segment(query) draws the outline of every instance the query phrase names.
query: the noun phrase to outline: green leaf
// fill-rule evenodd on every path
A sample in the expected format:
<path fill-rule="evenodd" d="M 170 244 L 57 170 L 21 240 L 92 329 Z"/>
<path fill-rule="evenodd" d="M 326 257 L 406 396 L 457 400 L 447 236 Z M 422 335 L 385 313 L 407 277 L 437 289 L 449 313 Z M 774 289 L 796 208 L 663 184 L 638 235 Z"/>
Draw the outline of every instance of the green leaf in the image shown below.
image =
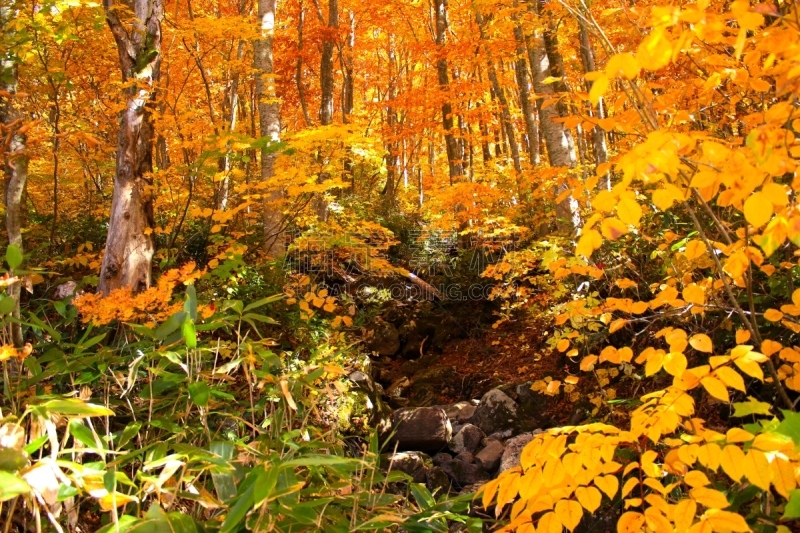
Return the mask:
<path fill-rule="evenodd" d="M 244 519 L 251 508 L 253 504 L 253 499 L 254 485 L 251 484 L 238 498 L 228 513 L 224 520 L 220 529 L 220 533 L 230 533 L 238 529 L 239 525 Z"/>
<path fill-rule="evenodd" d="M 23 255 L 21 250 L 19 246 L 15 244 L 10 244 L 7 249 L 6 254 L 6 261 L 11 269 L 15 269 L 22 264 L 23 260 Z"/>
<path fill-rule="evenodd" d="M 82 423 L 77 419 L 72 419 L 69 424 L 69 431 L 72 436 L 87 447 L 95 449 L 100 448 L 94 434 L 91 429 Z"/>
<path fill-rule="evenodd" d="M 193 284 L 187 286 L 186 291 L 186 300 L 184 306 L 184 311 L 187 312 L 190 317 L 193 321 L 197 321 L 197 312 L 198 304 L 197 299 L 196 290 Z"/>
<path fill-rule="evenodd" d="M 733 416 L 736 417 L 743 417 L 756 414 L 759 415 L 770 415 L 771 404 L 758 401 L 751 397 L 749 397 L 747 402 L 734 403 L 733 405 L 735 409 Z"/>
<path fill-rule="evenodd" d="M 0 446 L 0 471 L 15 472 L 26 465 L 28 460 L 27 456 L 22 450 L 10 447 Z"/>
<path fill-rule="evenodd" d="M 31 488 L 23 479 L 16 475 L 5 471 L 0 471 L 0 502 L 9 500 L 21 494 L 29 492 Z"/>
<path fill-rule="evenodd" d="M 788 501 L 784 509 L 783 519 L 793 519 L 800 518 L 800 489 L 796 489 L 791 491 L 790 492 L 790 496 Z"/>
<path fill-rule="evenodd" d="M 140 421 L 129 423 L 122 432 L 116 444 L 116 449 L 118 450 L 125 446 L 129 441 L 137 435 L 142 425 Z"/>
<path fill-rule="evenodd" d="M 154 334 L 155 338 L 162 341 L 179 328 L 184 322 L 187 315 L 186 311 L 181 311 L 174 314 L 157 328 Z"/>
<path fill-rule="evenodd" d="M 6 315 L 11 313 L 15 308 L 16 304 L 16 300 L 12 297 L 3 295 L 3 296 L 0 300 L 0 315 Z"/>
<path fill-rule="evenodd" d="M 39 406 L 43 408 L 49 413 L 58 414 L 66 416 L 90 417 L 97 416 L 114 416 L 114 412 L 110 409 L 106 407 L 85 402 L 79 399 L 59 399 L 51 400 Z"/>
<path fill-rule="evenodd" d="M 800 414 L 786 410 L 782 410 L 784 419 L 778 426 L 775 431 L 779 433 L 790 437 L 796 445 L 800 445 Z"/>
<path fill-rule="evenodd" d="M 284 294 L 277 294 L 267 297 L 263 298 L 244 307 L 242 313 L 247 313 L 247 312 L 281 300 L 284 298 Z"/>
<path fill-rule="evenodd" d="M 193 403 L 194 403 L 200 407 L 206 407 L 210 396 L 210 388 L 208 384 L 204 382 L 195 382 L 188 386 L 189 395 Z"/>
<path fill-rule="evenodd" d="M 225 469 L 218 467 L 211 468 L 211 477 L 218 497 L 221 501 L 226 502 L 236 496 L 237 492 L 234 477 L 232 473 L 232 468 Z M 211 452 L 227 462 L 232 460 L 235 449 L 233 443 L 225 441 L 217 441 L 211 443 L 210 448 Z"/>
<path fill-rule="evenodd" d="M 187 348 L 192 349 L 197 348 L 197 339 L 195 325 L 193 319 L 187 318 L 182 327 L 182 332 Z"/>
<path fill-rule="evenodd" d="M 27 445 L 23 448 L 25 452 L 31 455 L 40 449 L 48 440 L 48 435 L 44 434 Z"/>

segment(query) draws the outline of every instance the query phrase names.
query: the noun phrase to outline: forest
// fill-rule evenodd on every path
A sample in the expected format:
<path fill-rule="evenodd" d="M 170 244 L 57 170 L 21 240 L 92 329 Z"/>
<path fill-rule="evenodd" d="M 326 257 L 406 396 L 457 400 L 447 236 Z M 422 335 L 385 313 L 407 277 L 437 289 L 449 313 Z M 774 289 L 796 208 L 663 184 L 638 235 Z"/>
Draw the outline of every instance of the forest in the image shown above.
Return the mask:
<path fill-rule="evenodd" d="M 0 236 L 0 532 L 229 533 L 241 532 L 789 533 L 800 527 L 800 4 L 784 0 L 261 0 L 0 0 L 0 140 L 4 190 Z"/>

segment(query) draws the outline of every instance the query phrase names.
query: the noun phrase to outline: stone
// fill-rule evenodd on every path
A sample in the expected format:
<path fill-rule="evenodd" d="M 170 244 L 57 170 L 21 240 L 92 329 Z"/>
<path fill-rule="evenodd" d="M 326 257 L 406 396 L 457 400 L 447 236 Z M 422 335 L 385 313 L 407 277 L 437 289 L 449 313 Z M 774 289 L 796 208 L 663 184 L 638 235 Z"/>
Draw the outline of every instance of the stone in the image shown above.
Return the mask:
<path fill-rule="evenodd" d="M 441 467 L 459 487 L 463 487 L 490 480 L 489 474 L 479 465 L 466 463 L 459 460 L 454 460 L 444 464 Z"/>
<path fill-rule="evenodd" d="M 391 356 L 397 353 L 400 348 L 400 338 L 397 328 L 392 324 L 382 320 L 378 320 L 371 331 L 371 335 L 367 338 L 367 348 L 371 351 L 376 353 L 381 356 Z"/>
<path fill-rule="evenodd" d="M 71 280 L 56 286 L 54 294 L 54 300 L 62 300 L 74 296 L 76 292 L 77 284 L 75 281 Z"/>
<path fill-rule="evenodd" d="M 451 488 L 451 482 L 447 473 L 441 468 L 437 466 L 434 466 L 427 470 L 425 485 L 432 494 L 441 494 L 450 492 Z"/>
<path fill-rule="evenodd" d="M 381 457 L 381 463 L 384 468 L 391 471 L 399 471 L 410 475 L 415 483 L 426 483 L 427 479 L 427 471 L 432 465 L 430 457 L 422 452 L 412 451 L 383 454 Z"/>
<path fill-rule="evenodd" d="M 434 455 L 432 459 L 433 465 L 440 466 L 445 463 L 452 461 L 453 457 L 449 454 L 445 452 L 441 452 Z"/>
<path fill-rule="evenodd" d="M 460 423 L 469 423 L 477 410 L 477 406 L 468 403 L 465 407 L 460 410 L 455 420 Z"/>
<path fill-rule="evenodd" d="M 502 472 L 514 467 L 520 465 L 520 458 L 523 448 L 534 438 L 534 432 L 521 434 L 506 441 L 505 448 L 500 461 L 499 472 Z"/>
<path fill-rule="evenodd" d="M 448 445 L 449 449 L 456 454 L 466 451 L 474 454 L 478 449 L 485 434 L 477 427 L 468 423 L 462 427 Z"/>
<path fill-rule="evenodd" d="M 387 435 L 391 429 L 391 410 L 382 400 L 382 387 L 373 380 L 367 373 L 360 371 L 354 371 L 348 377 L 352 385 L 351 390 L 342 395 L 338 411 L 340 431 L 345 434 L 367 436 L 373 428 L 378 430 L 380 435 Z"/>
<path fill-rule="evenodd" d="M 464 409 L 468 407 L 472 407 L 469 402 L 462 401 L 452 404 L 444 405 L 440 406 L 445 412 L 448 417 L 451 421 L 457 421 L 459 413 Z"/>
<path fill-rule="evenodd" d="M 501 431 L 513 428 L 517 423 L 517 405 L 515 401 L 499 389 L 492 389 L 483 396 L 471 420 L 471 422 L 488 435 L 497 431 Z"/>
<path fill-rule="evenodd" d="M 505 446 L 500 441 L 492 439 L 487 439 L 487 445 L 475 455 L 475 462 L 488 472 L 494 472 L 499 467 L 501 459 L 505 450 Z"/>
<path fill-rule="evenodd" d="M 395 432 L 390 445 L 396 444 L 400 450 L 437 451 L 445 448 L 452 437 L 452 427 L 443 410 L 435 407 L 422 407 L 413 409 L 401 409 L 394 412 L 392 419 Z"/>
<path fill-rule="evenodd" d="M 467 451 L 462 451 L 453 459 L 456 460 L 471 464 L 475 464 L 475 456 L 471 453 Z"/>

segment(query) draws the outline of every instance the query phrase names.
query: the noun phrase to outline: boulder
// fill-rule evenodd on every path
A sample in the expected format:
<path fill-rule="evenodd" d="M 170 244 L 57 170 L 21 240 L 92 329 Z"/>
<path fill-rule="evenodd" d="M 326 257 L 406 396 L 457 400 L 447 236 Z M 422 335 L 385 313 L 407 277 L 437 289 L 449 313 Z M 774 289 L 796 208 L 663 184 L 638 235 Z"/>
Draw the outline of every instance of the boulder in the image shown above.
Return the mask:
<path fill-rule="evenodd" d="M 490 476 L 483 468 L 476 464 L 471 464 L 458 460 L 453 460 L 440 466 L 460 488 L 466 486 L 484 482 L 489 480 Z"/>
<path fill-rule="evenodd" d="M 400 340 L 397 328 L 392 324 L 383 320 L 378 320 L 367 335 L 367 348 L 371 351 L 383 356 L 391 356 L 397 353 L 400 348 Z"/>
<path fill-rule="evenodd" d="M 429 407 L 421 407 L 413 409 L 401 409 L 395 412 L 392 417 L 393 425 L 396 431 L 392 439 L 392 444 L 396 444 L 399 450 L 416 450 L 427 451 L 440 450 L 446 447 L 452 436 L 452 427 L 443 410 L 439 408 Z"/>
<path fill-rule="evenodd" d="M 455 420 L 460 423 L 467 423 L 471 420 L 474 415 L 477 408 L 476 405 L 469 404 L 462 408 L 459 412 Z"/>
<path fill-rule="evenodd" d="M 519 465 L 520 465 L 520 458 L 523 448 L 534 438 L 534 432 L 524 433 L 508 440 L 505 444 L 505 449 L 500 460 L 499 473 Z"/>
<path fill-rule="evenodd" d="M 475 455 L 475 462 L 488 472 L 492 472 L 496 470 L 500 464 L 505 448 L 499 440 L 489 439 L 485 447 Z"/>
<path fill-rule="evenodd" d="M 485 435 L 479 428 L 471 424 L 465 424 L 450 442 L 448 446 L 450 450 L 456 454 L 466 451 L 474 454 L 478 449 Z"/>
<path fill-rule="evenodd" d="M 463 451 L 458 454 L 454 459 L 465 463 L 474 464 L 475 462 L 475 456 L 471 453 L 467 451 Z"/>
<path fill-rule="evenodd" d="M 381 463 L 384 468 L 391 471 L 400 471 L 405 473 L 412 477 L 413 481 L 417 483 L 426 483 L 428 469 L 432 467 L 431 458 L 422 452 L 412 451 L 406 452 L 398 452 L 381 455 Z"/>
<path fill-rule="evenodd" d="M 483 396 L 471 420 L 471 422 L 483 431 L 487 435 L 512 428 L 517 424 L 518 419 L 516 402 L 499 389 L 492 389 Z"/>
<path fill-rule="evenodd" d="M 437 466 L 441 466 L 443 464 L 453 460 L 453 457 L 449 454 L 445 452 L 441 452 L 434 455 L 432 459 L 433 464 Z"/>
<path fill-rule="evenodd" d="M 361 371 L 354 371 L 347 377 L 352 384 L 351 390 L 343 394 L 339 402 L 338 413 L 340 431 L 345 434 L 367 436 L 373 429 L 377 429 L 380 435 L 386 435 L 391 430 L 391 410 L 382 400 L 382 387 L 378 384 L 367 374 Z"/>
<path fill-rule="evenodd" d="M 426 486 L 431 493 L 437 494 L 448 493 L 451 489 L 451 483 L 448 474 L 441 468 L 437 466 L 434 466 L 427 470 L 426 483 L 425 481 Z"/>

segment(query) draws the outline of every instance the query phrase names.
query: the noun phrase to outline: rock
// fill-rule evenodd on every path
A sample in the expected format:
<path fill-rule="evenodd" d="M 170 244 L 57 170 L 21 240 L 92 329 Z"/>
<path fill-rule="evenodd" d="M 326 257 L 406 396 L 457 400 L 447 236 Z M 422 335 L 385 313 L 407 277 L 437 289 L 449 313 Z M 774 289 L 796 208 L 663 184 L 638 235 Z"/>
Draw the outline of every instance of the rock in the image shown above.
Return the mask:
<path fill-rule="evenodd" d="M 520 465 L 520 456 L 523 449 L 534 437 L 534 432 L 524 433 L 508 440 L 505 444 L 505 449 L 502 455 L 499 468 L 499 473 L 519 465 Z"/>
<path fill-rule="evenodd" d="M 434 455 L 432 459 L 433 465 L 440 466 L 445 463 L 452 461 L 453 457 L 449 454 L 444 452 L 441 452 Z"/>
<path fill-rule="evenodd" d="M 456 420 L 460 423 L 469 423 L 477 410 L 477 406 L 468 403 L 465 407 L 460 410 L 457 416 Z"/>
<path fill-rule="evenodd" d="M 392 419 L 396 431 L 391 441 L 397 444 L 399 450 L 419 450 L 423 451 L 440 450 L 446 447 L 452 436 L 452 429 L 450 423 L 442 409 L 430 407 L 423 407 L 414 409 L 400 409 L 394 413 Z"/>
<path fill-rule="evenodd" d="M 382 435 L 387 434 L 391 428 L 391 410 L 382 400 L 382 387 L 378 384 L 367 374 L 361 371 L 354 371 L 348 377 L 353 386 L 350 391 L 342 396 L 338 410 L 340 430 L 346 434 L 367 436 L 374 427 Z"/>
<path fill-rule="evenodd" d="M 425 484 L 430 492 L 436 494 L 448 493 L 451 489 L 451 483 L 448 474 L 441 468 L 437 466 L 433 466 L 432 468 L 428 469 Z"/>
<path fill-rule="evenodd" d="M 415 483 L 426 483 L 428 469 L 432 467 L 431 458 L 422 452 L 411 451 L 407 452 L 398 452 L 381 455 L 381 465 L 388 470 L 400 471 L 410 475 Z"/>
<path fill-rule="evenodd" d="M 485 447 L 475 455 L 475 462 L 488 472 L 492 472 L 497 470 L 504 452 L 505 448 L 500 441 L 492 439 L 487 439 L 488 441 Z"/>
<path fill-rule="evenodd" d="M 479 482 L 479 483 L 474 484 L 463 487 L 459 493 L 459 494 L 463 495 L 467 494 L 471 494 L 475 493 L 482 487 L 484 483 L 483 482 Z"/>
<path fill-rule="evenodd" d="M 367 340 L 367 348 L 381 356 L 391 356 L 397 353 L 400 348 L 400 340 L 397 328 L 392 324 L 382 320 L 378 320 L 371 331 L 368 335 Z"/>
<path fill-rule="evenodd" d="M 498 389 L 492 389 L 483 396 L 471 420 L 473 424 L 480 428 L 487 435 L 495 432 L 513 428 L 517 422 L 517 404 L 507 395 Z"/>
<path fill-rule="evenodd" d="M 474 464 L 475 462 L 475 456 L 471 453 L 467 451 L 461 451 L 454 459 L 465 463 Z"/>
<path fill-rule="evenodd" d="M 449 449 L 456 454 L 466 451 L 470 453 L 475 453 L 479 447 L 485 435 L 478 427 L 470 424 L 466 424 L 458 432 L 448 445 Z"/>
<path fill-rule="evenodd" d="M 500 431 L 490 434 L 486 439 L 492 439 L 496 440 L 503 441 L 509 438 L 513 435 L 513 430 L 509 429 L 508 430 Z"/>
<path fill-rule="evenodd" d="M 451 422 L 464 424 L 468 423 L 475 412 L 476 408 L 477 407 L 470 402 L 462 401 L 456 403 L 442 406 Z"/>
<path fill-rule="evenodd" d="M 459 374 L 453 366 L 433 366 L 424 368 L 413 375 L 411 379 L 411 384 L 408 389 L 406 395 L 410 399 L 412 405 L 423 406 L 431 406 L 438 403 L 440 395 L 446 391 L 447 387 L 451 384 L 460 382 Z"/>
<path fill-rule="evenodd" d="M 75 281 L 70 280 L 57 286 L 54 293 L 54 300 L 62 300 L 74 296 L 76 291 L 77 285 Z"/>
<path fill-rule="evenodd" d="M 490 478 L 489 474 L 479 465 L 466 463 L 459 460 L 454 460 L 444 464 L 440 467 L 457 483 L 459 487 L 463 487 L 474 484 L 488 481 Z"/>

